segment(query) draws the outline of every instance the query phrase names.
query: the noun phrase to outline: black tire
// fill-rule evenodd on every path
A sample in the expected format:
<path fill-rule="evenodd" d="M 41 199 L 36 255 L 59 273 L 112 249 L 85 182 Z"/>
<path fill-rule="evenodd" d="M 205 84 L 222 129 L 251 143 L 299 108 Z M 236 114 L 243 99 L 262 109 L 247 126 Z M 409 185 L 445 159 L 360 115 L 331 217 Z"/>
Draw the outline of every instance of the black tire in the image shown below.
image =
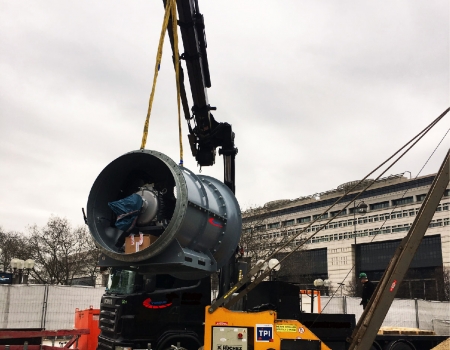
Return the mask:
<path fill-rule="evenodd" d="M 389 343 L 382 349 L 384 350 L 416 350 L 415 346 L 408 341 L 403 339 L 398 339 L 400 340 L 396 340 Z"/>
<path fill-rule="evenodd" d="M 371 350 L 383 350 L 381 345 L 376 341 L 375 340 L 370 349 Z"/>

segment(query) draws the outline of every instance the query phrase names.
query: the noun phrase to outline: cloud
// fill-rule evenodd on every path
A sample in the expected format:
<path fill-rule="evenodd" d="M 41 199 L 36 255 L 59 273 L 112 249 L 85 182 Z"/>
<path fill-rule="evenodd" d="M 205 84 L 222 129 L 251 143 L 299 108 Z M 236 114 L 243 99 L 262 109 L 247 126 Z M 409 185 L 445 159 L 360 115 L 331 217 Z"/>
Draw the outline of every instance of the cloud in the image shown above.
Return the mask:
<path fill-rule="evenodd" d="M 232 124 L 239 152 L 236 161 L 237 197 L 243 207 L 283 198 L 294 198 L 332 189 L 343 183 L 363 177 L 440 114 L 449 105 L 449 5 L 445 2 L 400 1 L 362 2 L 353 0 L 339 1 L 287 1 L 275 4 L 266 0 L 245 2 L 234 0 L 198 3 L 205 18 L 212 86 L 208 91 L 210 103 L 218 108 L 214 115 L 217 120 Z M 139 148 L 153 76 L 154 62 L 163 14 L 162 4 L 143 1 L 56 1 L 38 2 L 1 0 L 0 37 L 0 152 L 1 172 L 0 225 L 9 230 L 21 230 L 32 224 L 44 225 L 51 213 L 66 217 L 75 225 L 82 225 L 81 207 L 85 207 L 90 189 L 96 177 L 107 164 L 124 153 Z M 159 150 L 178 162 L 178 148 L 175 86 L 170 49 L 166 43 L 152 112 L 147 148 Z M 410 171 L 416 175 L 450 126 L 447 116 L 412 152 L 390 170 L 389 174 Z M 448 137 L 421 173 L 436 172 L 449 145 Z M 187 126 L 183 125 L 186 167 L 198 172 L 187 142 Z M 203 173 L 222 179 L 223 166 L 220 156 L 215 167 L 201 169 Z"/>

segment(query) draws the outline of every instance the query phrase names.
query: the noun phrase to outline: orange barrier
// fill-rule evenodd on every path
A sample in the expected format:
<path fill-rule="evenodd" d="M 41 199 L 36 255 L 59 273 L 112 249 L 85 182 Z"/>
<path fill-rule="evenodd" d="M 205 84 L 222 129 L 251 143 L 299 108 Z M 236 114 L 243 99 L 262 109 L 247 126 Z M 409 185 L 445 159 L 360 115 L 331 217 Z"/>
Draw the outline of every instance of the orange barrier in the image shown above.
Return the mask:
<path fill-rule="evenodd" d="M 320 295 L 321 297 L 320 291 L 316 290 L 300 290 L 300 294 L 304 294 L 308 296 L 309 297 L 311 297 L 311 292 L 313 292 L 313 295 L 317 303 L 318 314 L 319 313 L 321 313 L 321 300 Z"/>
<path fill-rule="evenodd" d="M 75 329 L 89 329 L 90 333 L 85 335 L 81 335 L 78 344 L 78 350 L 93 350 L 97 349 L 98 337 L 100 333 L 99 325 L 99 321 L 100 309 L 95 309 L 91 308 L 83 310 L 76 309 L 75 314 Z"/>

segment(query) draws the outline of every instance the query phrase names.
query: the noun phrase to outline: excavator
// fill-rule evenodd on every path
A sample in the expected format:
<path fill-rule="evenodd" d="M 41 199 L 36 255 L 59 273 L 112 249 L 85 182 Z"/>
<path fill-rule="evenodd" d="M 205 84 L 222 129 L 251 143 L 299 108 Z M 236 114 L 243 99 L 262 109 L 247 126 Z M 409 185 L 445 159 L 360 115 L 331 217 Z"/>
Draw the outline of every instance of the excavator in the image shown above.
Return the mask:
<path fill-rule="evenodd" d="M 234 142 L 234 133 L 230 124 L 216 121 L 212 113 L 217 109 L 209 104 L 207 90 L 211 85 L 204 21 L 197 0 L 177 0 L 178 19 L 170 18 L 169 22 L 176 20 L 181 34 L 184 51 L 180 56 L 186 68 L 192 99 L 190 109 L 184 85 L 184 72 L 180 63 L 180 94 L 184 115 L 188 124 L 190 149 L 199 166 L 212 166 L 216 160 L 217 152 L 223 156 L 224 170 L 223 182 L 209 176 L 194 173 L 158 151 L 143 149 L 132 151 L 119 157 L 106 166 L 96 179 L 89 194 L 85 219 L 93 239 L 101 252 L 99 266 L 109 277 L 106 291 L 101 300 L 100 309 L 98 350 L 162 350 L 175 349 L 198 350 L 244 350 L 347 349 L 355 324 L 354 315 L 331 315 L 318 321 L 301 315 L 299 287 L 285 282 L 252 278 L 262 265 L 251 267 L 238 245 L 242 226 L 241 211 L 235 196 L 235 158 L 238 152 Z M 211 277 L 218 272 L 219 295 L 211 303 Z M 322 334 L 334 334 L 325 338 L 316 336 L 314 329 L 322 329 Z M 173 52 L 175 52 L 173 32 L 167 30 Z M 127 205 L 131 203 L 139 205 L 132 210 Z M 270 272 L 269 266 L 264 272 L 263 277 Z M 131 219 L 124 227 L 123 220 Z"/>

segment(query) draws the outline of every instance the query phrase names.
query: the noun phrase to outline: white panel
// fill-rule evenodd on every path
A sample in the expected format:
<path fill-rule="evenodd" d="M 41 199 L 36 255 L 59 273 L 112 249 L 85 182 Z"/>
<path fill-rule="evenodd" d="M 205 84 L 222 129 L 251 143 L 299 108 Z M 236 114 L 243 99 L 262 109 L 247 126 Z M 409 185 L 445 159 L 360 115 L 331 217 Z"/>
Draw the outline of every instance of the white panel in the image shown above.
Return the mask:
<path fill-rule="evenodd" d="M 9 304 L 6 328 L 41 328 L 41 322 L 44 296 L 46 287 L 42 285 L 9 285 Z"/>
<path fill-rule="evenodd" d="M 101 297 L 104 293 L 104 288 L 98 288 L 78 286 L 49 286 L 48 301 L 45 328 L 49 330 L 52 329 L 73 329 L 74 323 L 75 309 L 77 308 L 81 310 L 87 309 L 91 306 L 97 310 L 100 306 Z"/>
<path fill-rule="evenodd" d="M 9 300 L 9 290 L 10 290 L 8 285 L 0 285 L 0 329 L 4 328 L 8 328 L 7 327 Z"/>

